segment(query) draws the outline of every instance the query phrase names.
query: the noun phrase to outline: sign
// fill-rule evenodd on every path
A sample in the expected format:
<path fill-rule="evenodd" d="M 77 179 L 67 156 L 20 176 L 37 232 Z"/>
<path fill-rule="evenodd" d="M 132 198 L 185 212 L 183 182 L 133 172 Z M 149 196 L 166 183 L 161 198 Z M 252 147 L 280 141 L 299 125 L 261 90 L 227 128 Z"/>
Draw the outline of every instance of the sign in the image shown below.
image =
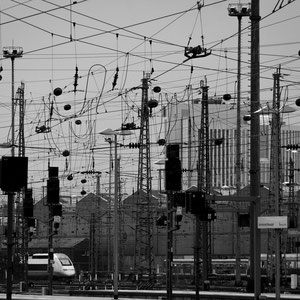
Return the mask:
<path fill-rule="evenodd" d="M 295 228 L 291 228 L 289 229 L 288 230 L 288 236 L 293 237 L 300 237 L 300 229 Z"/>
<path fill-rule="evenodd" d="M 258 217 L 258 228 L 261 229 L 284 229 L 288 228 L 288 217 L 286 216 L 261 216 L 263 217 Z"/>

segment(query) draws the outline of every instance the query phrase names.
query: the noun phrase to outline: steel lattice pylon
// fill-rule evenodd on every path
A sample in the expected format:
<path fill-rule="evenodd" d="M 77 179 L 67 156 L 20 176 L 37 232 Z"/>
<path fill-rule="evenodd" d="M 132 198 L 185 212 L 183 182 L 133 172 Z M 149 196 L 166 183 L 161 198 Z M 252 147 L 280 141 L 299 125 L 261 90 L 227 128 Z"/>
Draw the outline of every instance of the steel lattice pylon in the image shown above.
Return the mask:
<path fill-rule="evenodd" d="M 208 99 L 208 87 L 205 80 L 205 84 L 201 86 L 202 92 L 201 126 L 199 130 L 199 139 L 198 168 L 198 190 L 204 192 L 205 194 L 209 194 L 211 189 L 210 184 L 209 152 L 209 122 Z M 211 228 L 210 222 L 205 221 L 201 221 L 199 216 L 196 216 L 196 243 L 194 251 L 195 269 L 196 291 L 197 295 L 199 294 L 200 272 L 200 253 L 202 253 L 203 268 L 203 272 L 202 276 L 203 282 L 207 280 L 211 269 Z"/>
<path fill-rule="evenodd" d="M 147 72 L 142 79 L 142 101 L 140 117 L 141 119 L 140 129 L 139 150 L 138 175 L 136 211 L 136 227 L 135 250 L 135 270 L 141 274 L 149 274 L 149 278 L 152 278 L 153 268 L 153 227 L 154 225 L 152 213 L 151 194 L 151 178 L 150 155 L 149 124 L 148 90 L 150 77 Z"/>
<path fill-rule="evenodd" d="M 281 168 L 282 170 L 281 161 L 281 139 L 280 110 L 280 71 L 277 69 L 277 73 L 273 74 L 274 81 L 273 96 L 273 108 L 271 128 L 271 143 L 270 166 L 270 187 L 268 209 L 268 214 L 278 216 L 280 215 L 280 203 L 282 199 L 281 178 Z M 269 230 L 268 233 L 267 256 L 267 275 L 269 279 L 273 279 L 276 273 L 276 268 L 280 268 L 282 271 L 282 257 L 278 258 L 281 265 L 277 266 L 276 249 L 276 230 Z M 279 233 L 279 243 L 281 243 L 281 237 Z M 282 247 L 280 251 L 284 253 L 284 249 Z"/>

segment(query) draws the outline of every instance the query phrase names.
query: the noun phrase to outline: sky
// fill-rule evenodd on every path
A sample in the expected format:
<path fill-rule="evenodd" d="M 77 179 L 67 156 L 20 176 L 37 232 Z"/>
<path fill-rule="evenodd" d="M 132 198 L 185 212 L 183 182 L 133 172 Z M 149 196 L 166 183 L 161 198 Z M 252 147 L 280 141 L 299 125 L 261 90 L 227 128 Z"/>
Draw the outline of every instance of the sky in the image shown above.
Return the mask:
<path fill-rule="evenodd" d="M 140 124 L 139 111 L 141 104 L 141 79 L 149 73 L 149 98 L 158 100 L 158 107 L 153 110 L 150 121 L 151 162 L 163 157 L 163 147 L 156 145 L 160 138 L 168 139 L 163 130 L 162 115 L 163 108 L 185 101 L 188 97 L 199 98 L 199 83 L 206 77 L 210 97 L 221 97 L 227 93 L 234 95 L 236 91 L 237 69 L 237 41 L 238 19 L 228 15 L 228 5 L 239 3 L 230 1 L 128 0 L 105 1 L 101 0 L 81 0 L 77 1 L 57 0 L 2 0 L 0 4 L 0 47 L 23 47 L 23 56 L 14 60 L 14 74 L 15 92 L 23 81 L 25 85 L 25 155 L 29 157 L 28 174 L 28 186 L 33 188 L 33 193 L 37 199 L 44 194 L 49 165 L 59 167 L 61 190 L 66 195 L 80 195 L 80 191 L 95 192 L 95 175 L 89 171 L 101 172 L 100 187 L 101 192 L 108 192 L 109 183 L 109 161 L 111 150 L 110 145 L 100 133 L 107 128 L 118 129 L 122 124 L 131 123 Z M 300 66 L 300 40 L 298 31 L 300 24 L 300 0 L 265 0 L 260 2 L 260 90 L 261 103 L 272 102 L 273 74 L 280 68 L 283 103 L 297 108 L 294 101 L 299 98 Z M 11 143 L 12 97 L 12 63 L 9 58 L 1 57 L 0 64 L 3 69 L 0 84 L 0 143 Z M 250 89 L 250 58 L 251 38 L 249 17 L 243 17 L 241 40 L 241 83 L 243 104 L 249 107 Z M 138 150 L 122 147 L 118 149 L 121 164 L 122 193 L 130 194 L 136 187 Z M 208 52 L 209 56 L 187 60 L 184 47 L 195 47 L 199 45 Z M 117 138 L 125 145 L 139 141 L 139 131 L 135 130 L 131 136 Z M 153 185 L 157 185 L 158 176 L 157 167 L 152 166 Z M 291 125 L 297 125 L 300 113 L 296 112 L 290 118 Z M 18 137 L 18 107 L 16 107 L 15 122 L 16 140 Z M 0 155 L 10 155 L 10 149 L 0 149 Z M 62 95 L 54 95 L 55 88 L 61 88 Z M 161 88 L 160 94 L 152 91 L 157 85 Z M 192 94 L 188 96 L 187 87 L 191 87 Z M 45 125 L 47 132 L 38 132 Z M 70 156 L 64 156 L 65 151 L 69 152 Z M 70 174 L 74 180 L 67 179 Z"/>

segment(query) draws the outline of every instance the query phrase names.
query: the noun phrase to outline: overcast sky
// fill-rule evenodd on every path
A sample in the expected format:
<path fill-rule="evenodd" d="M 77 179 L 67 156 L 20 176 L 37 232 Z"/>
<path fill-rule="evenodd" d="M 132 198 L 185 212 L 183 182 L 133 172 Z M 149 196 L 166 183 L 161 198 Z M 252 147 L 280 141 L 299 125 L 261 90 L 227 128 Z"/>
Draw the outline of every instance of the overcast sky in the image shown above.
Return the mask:
<path fill-rule="evenodd" d="M 41 194 L 43 181 L 47 176 L 48 163 L 55 166 L 59 164 L 62 177 L 74 173 L 73 182 L 62 181 L 65 186 L 69 185 L 70 194 L 73 188 L 93 190 L 94 177 L 84 188 L 81 183 L 82 176 L 75 175 L 93 168 L 103 172 L 102 178 L 105 190 L 108 170 L 109 146 L 98 133 L 108 127 L 115 129 L 120 127 L 122 123 L 135 122 L 139 125 L 138 112 L 141 102 L 141 81 L 144 73 L 151 73 L 149 96 L 159 100 L 159 105 L 151 119 L 151 141 L 155 142 L 162 137 L 160 112 L 163 106 L 182 101 L 187 97 L 186 86 L 193 86 L 193 97 L 198 97 L 199 82 L 206 76 L 210 96 L 222 97 L 224 93 L 235 94 L 237 62 L 237 37 L 238 23 L 237 18 L 228 16 L 228 5 L 239 2 L 224 1 L 158 0 L 147 1 L 141 0 L 80 0 L 75 4 L 66 0 L 18 0 L 14 1 L 1 0 L 1 7 L 0 48 L 11 46 L 23 48 L 23 57 L 15 59 L 15 91 L 22 80 L 25 84 L 26 111 L 25 116 L 25 137 L 27 146 L 46 148 L 37 150 L 29 148 L 25 151 L 29 158 L 29 182 Z M 261 102 L 272 101 L 273 74 L 280 65 L 282 74 L 282 101 L 293 106 L 299 96 L 300 0 L 288 4 L 288 1 L 266 0 L 260 3 L 261 19 L 260 27 Z M 3 68 L 0 86 L 0 142 L 11 142 L 11 59 L 1 58 L 0 63 Z M 242 20 L 242 95 L 245 105 L 249 105 L 250 67 L 250 20 L 245 16 Z M 124 174 L 123 181 L 132 182 L 136 180 L 136 170 L 133 166 L 137 159 L 137 150 L 131 155 L 124 155 L 122 159 L 129 167 L 123 166 L 130 174 Z M 185 62 L 184 50 L 186 46 L 194 47 L 199 45 L 212 54 L 204 58 L 191 59 Z M 35 131 L 43 125 L 50 128 L 51 133 L 41 134 Z M 152 150 L 152 160 L 159 159 L 162 148 Z M 299 113 L 294 113 L 290 123 L 298 124 Z M 153 94 L 153 86 L 161 86 L 161 95 Z M 62 95 L 55 97 L 52 91 L 58 87 L 62 89 Z M 136 142 L 139 136 L 136 131 L 127 142 Z M 67 159 L 61 154 L 66 149 L 72 153 Z M 9 155 L 9 150 L 1 149 L 0 155 Z M 90 151 L 95 146 L 103 150 Z M 70 110 L 65 109 L 66 104 L 72 105 Z M 79 119 L 82 125 L 74 124 Z"/>

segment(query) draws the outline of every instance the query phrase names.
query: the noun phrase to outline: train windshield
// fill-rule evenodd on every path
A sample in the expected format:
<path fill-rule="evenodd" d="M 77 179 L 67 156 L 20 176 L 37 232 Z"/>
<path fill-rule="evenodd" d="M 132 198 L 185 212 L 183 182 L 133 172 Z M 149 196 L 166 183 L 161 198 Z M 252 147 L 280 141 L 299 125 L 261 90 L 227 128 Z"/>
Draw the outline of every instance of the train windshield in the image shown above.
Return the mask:
<path fill-rule="evenodd" d="M 63 266 L 71 266 L 72 265 L 71 261 L 67 258 L 59 258 L 60 261 Z"/>

